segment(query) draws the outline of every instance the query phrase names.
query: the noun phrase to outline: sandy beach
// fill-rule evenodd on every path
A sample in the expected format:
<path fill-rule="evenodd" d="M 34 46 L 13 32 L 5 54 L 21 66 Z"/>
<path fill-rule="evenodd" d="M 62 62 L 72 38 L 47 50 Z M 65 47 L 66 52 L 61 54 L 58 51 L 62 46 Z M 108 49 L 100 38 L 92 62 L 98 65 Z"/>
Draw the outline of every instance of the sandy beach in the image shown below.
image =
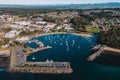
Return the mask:
<path fill-rule="evenodd" d="M 47 35 L 58 34 L 71 34 L 79 36 L 92 37 L 92 34 L 88 33 L 72 33 L 60 32 L 56 32 L 52 33 L 48 33 L 36 35 L 33 37 L 38 37 Z"/>
<path fill-rule="evenodd" d="M 92 34 L 86 33 L 79 33 L 81 34 L 77 33 L 70 33 L 78 36 L 80 36 L 91 37 L 92 37 Z"/>
<path fill-rule="evenodd" d="M 120 53 L 120 49 L 113 48 L 111 47 L 106 46 L 105 45 L 104 50 L 115 52 Z"/>
<path fill-rule="evenodd" d="M 54 33 L 49 33 L 39 34 L 30 36 L 26 36 L 30 39 L 25 41 L 24 42 L 24 43 L 32 39 L 33 38 L 37 38 L 38 37 L 50 35 L 55 34 L 72 34 L 78 36 L 79 36 L 92 37 L 93 35 L 89 33 L 72 33 L 60 32 L 52 32 Z"/>

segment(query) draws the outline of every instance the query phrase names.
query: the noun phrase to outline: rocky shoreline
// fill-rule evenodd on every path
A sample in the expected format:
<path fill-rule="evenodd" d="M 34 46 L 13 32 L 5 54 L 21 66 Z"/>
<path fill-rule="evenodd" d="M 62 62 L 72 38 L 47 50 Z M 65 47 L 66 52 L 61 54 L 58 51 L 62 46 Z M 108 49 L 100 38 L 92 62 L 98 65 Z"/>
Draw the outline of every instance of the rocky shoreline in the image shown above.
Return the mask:
<path fill-rule="evenodd" d="M 105 54 L 105 51 L 109 51 L 108 52 L 107 54 L 117 55 L 115 54 L 120 55 L 120 49 L 118 49 L 110 47 L 103 45 L 98 47 L 98 45 L 96 45 L 93 49 L 96 51 L 88 57 L 87 58 L 88 61 L 94 61 L 95 59 L 103 54 Z"/>

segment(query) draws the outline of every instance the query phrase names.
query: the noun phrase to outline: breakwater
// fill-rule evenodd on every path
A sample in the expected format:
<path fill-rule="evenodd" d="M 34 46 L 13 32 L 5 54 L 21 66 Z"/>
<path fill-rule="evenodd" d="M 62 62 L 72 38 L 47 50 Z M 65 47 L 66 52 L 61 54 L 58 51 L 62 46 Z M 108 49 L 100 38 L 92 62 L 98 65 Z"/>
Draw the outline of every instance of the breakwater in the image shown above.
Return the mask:
<path fill-rule="evenodd" d="M 102 54 L 105 52 L 103 51 L 109 51 L 112 52 L 108 54 L 116 54 L 114 53 L 119 54 L 120 54 L 120 49 L 118 49 L 106 46 L 105 45 L 101 46 L 98 47 L 98 45 L 93 48 L 95 48 L 98 50 L 95 52 L 86 59 L 89 61 L 93 61 L 94 60 Z"/>
<path fill-rule="evenodd" d="M 100 49 L 91 55 L 87 58 L 88 61 L 92 61 L 98 57 L 99 55 L 100 57 L 100 53 L 101 55 L 103 51 L 103 47 L 100 48 Z"/>
<path fill-rule="evenodd" d="M 25 73 L 48 73 L 55 74 L 68 73 L 72 73 L 73 72 L 71 67 L 70 66 L 69 62 L 26 62 L 24 65 L 15 67 L 8 68 L 8 71 L 14 73 L 12 72 L 20 73 L 18 72 Z"/>
<path fill-rule="evenodd" d="M 17 44 L 13 50 L 12 48 L 10 59 L 10 65 L 7 69 L 8 72 L 15 73 L 50 73 L 55 74 L 68 73 L 72 73 L 73 71 L 71 67 L 69 62 L 30 62 L 26 61 L 26 57 L 32 53 L 33 52 L 27 53 L 22 50 L 25 49 L 20 46 L 17 46 Z M 52 47 L 47 47 L 42 49 L 36 50 L 39 51 L 51 48 Z"/>

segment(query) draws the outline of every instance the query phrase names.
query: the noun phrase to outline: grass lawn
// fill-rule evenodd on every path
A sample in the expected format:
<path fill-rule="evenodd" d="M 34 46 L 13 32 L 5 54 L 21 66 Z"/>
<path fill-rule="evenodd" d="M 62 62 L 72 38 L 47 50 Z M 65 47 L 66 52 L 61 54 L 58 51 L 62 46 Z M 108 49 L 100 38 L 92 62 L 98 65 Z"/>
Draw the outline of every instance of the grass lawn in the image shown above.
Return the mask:
<path fill-rule="evenodd" d="M 90 33 L 98 33 L 99 31 L 100 30 L 96 27 L 86 27 L 86 31 Z"/>

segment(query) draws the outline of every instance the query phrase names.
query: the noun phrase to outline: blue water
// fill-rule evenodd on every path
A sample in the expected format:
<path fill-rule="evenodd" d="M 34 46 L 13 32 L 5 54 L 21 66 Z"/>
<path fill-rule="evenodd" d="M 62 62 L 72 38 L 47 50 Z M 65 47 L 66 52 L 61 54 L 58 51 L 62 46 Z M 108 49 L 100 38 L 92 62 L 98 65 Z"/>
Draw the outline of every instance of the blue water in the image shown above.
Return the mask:
<path fill-rule="evenodd" d="M 86 52 L 87 54 L 91 52 L 91 50 L 90 50 L 93 45 L 95 44 L 95 40 L 97 40 L 93 37 L 85 37 L 77 36 L 69 34 L 56 34 L 58 35 L 53 35 L 45 36 L 37 38 L 32 39 L 35 40 L 36 40 L 36 39 L 44 43 L 45 46 L 52 46 L 52 48 L 50 49 L 38 52 L 37 52 L 34 54 L 33 54 L 26 59 L 29 61 L 46 61 L 48 58 L 48 60 L 59 61 L 63 62 L 66 61 L 72 61 L 77 59 L 78 57 L 78 61 L 85 60 L 81 58 L 87 57 L 86 56 Z M 38 46 L 37 44 L 33 43 L 28 43 L 26 44 L 33 48 L 37 48 Z M 35 57 L 35 60 L 32 60 L 32 57 Z"/>
<path fill-rule="evenodd" d="M 13 74 L 5 72 L 0 72 L 0 80 L 120 80 L 120 69 L 119 67 L 115 67 L 109 66 L 93 63 L 86 61 L 87 56 L 91 54 L 91 47 L 95 45 L 97 37 L 95 36 L 91 37 L 87 37 L 77 36 L 70 34 L 58 34 L 54 35 L 49 35 L 37 38 L 33 38 L 43 42 L 46 46 L 48 45 L 53 47 L 50 49 L 38 52 L 35 53 L 27 57 L 28 62 L 29 61 L 39 61 L 43 62 L 47 60 L 47 59 L 50 60 L 63 62 L 66 61 L 70 62 L 72 68 L 74 72 L 71 74 L 36 74 L 23 74 L 17 73 L 19 74 Z M 39 46 L 34 43 L 25 43 L 28 45 L 33 48 L 37 48 Z M 33 56 L 36 59 L 34 60 L 33 60 Z"/>

